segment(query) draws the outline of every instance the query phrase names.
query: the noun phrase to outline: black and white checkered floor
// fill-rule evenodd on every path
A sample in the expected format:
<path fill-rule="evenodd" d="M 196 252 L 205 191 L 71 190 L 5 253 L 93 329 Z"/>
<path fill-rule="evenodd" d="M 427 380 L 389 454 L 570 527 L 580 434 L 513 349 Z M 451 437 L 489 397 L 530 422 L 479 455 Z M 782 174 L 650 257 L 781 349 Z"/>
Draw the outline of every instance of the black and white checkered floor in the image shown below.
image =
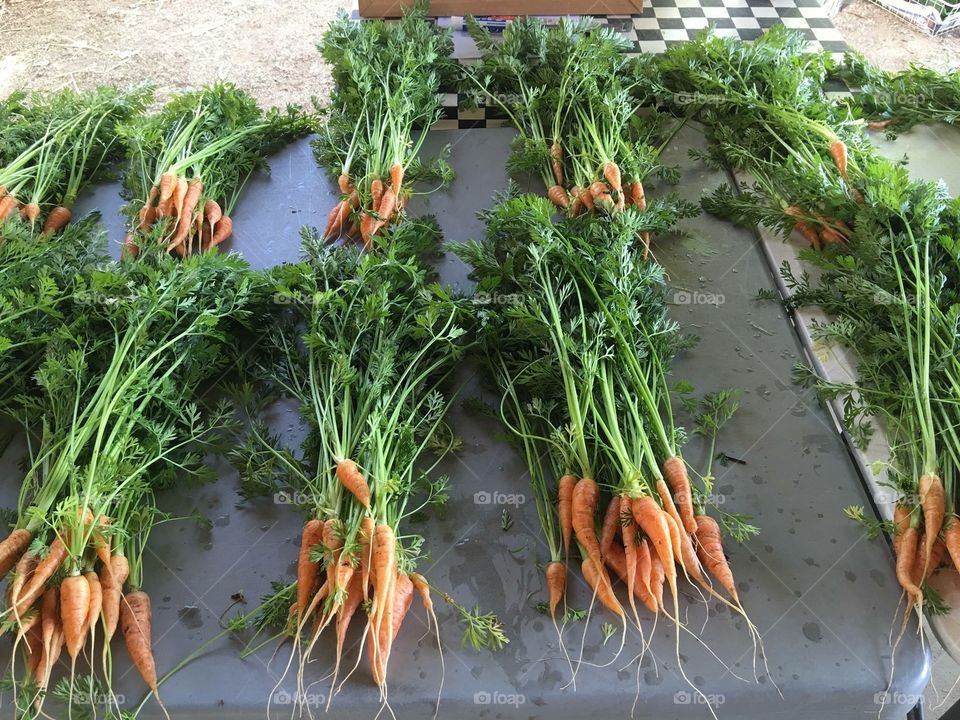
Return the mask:
<path fill-rule="evenodd" d="M 749 41 L 754 40 L 771 27 L 780 24 L 803 33 L 809 39 L 811 50 L 823 50 L 841 55 L 848 47 L 818 0 L 646 0 L 643 13 L 630 15 L 597 15 L 596 20 L 613 28 L 627 36 L 633 43 L 634 53 L 661 53 L 671 46 L 690 40 L 700 31 L 712 24 L 718 34 Z M 444 116 L 434 127 L 438 129 L 459 129 L 503 126 L 504 120 L 498 109 L 489 107 L 470 110 L 459 109 L 461 99 L 454 93 L 446 93 L 443 100 Z M 456 55 L 466 65 L 476 58 L 476 48 L 462 29 L 462 18 L 440 18 L 439 23 L 454 29 Z"/>

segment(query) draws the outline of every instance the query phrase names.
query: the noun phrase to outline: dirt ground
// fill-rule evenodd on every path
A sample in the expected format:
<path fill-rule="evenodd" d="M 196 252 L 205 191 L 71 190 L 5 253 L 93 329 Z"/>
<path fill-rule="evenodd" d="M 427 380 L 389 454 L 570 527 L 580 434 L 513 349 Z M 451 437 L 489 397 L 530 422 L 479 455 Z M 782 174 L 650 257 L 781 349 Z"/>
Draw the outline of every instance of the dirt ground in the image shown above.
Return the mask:
<path fill-rule="evenodd" d="M 68 85 L 83 88 L 106 82 L 129 83 L 150 79 L 156 84 L 160 101 L 172 92 L 195 88 L 212 79 L 231 80 L 250 91 L 264 106 L 291 103 L 307 104 L 312 96 L 326 97 L 331 79 L 314 45 L 338 8 L 352 6 L 351 0 L 310 0 L 289 6 L 282 0 L 222 0 L 203 2 L 192 0 L 0 0 L 0 98 L 16 88 L 50 89 Z M 834 22 L 851 45 L 885 68 L 901 68 L 914 61 L 944 70 L 960 67 L 960 34 L 934 38 L 913 29 L 866 0 L 849 0 Z"/>
<path fill-rule="evenodd" d="M 247 89 L 264 105 L 308 104 L 312 95 L 326 96 L 330 86 L 330 75 L 314 45 L 340 6 L 348 7 L 351 0 L 313 0 L 288 4 L 282 0 L 222 0 L 202 2 L 191 0 L 0 0 L 0 98 L 16 88 L 47 89 L 70 85 L 83 88 L 109 82 L 124 84 L 149 79 L 157 85 L 159 100 L 173 92 L 195 88 L 214 79 L 230 80 Z"/>
<path fill-rule="evenodd" d="M 849 45 L 865 55 L 867 59 L 886 69 L 893 70 L 904 69 L 911 63 L 924 65 L 943 71 L 960 68 L 960 33 L 956 32 L 934 37 L 914 28 L 867 0 L 848 0 L 833 21 Z"/>

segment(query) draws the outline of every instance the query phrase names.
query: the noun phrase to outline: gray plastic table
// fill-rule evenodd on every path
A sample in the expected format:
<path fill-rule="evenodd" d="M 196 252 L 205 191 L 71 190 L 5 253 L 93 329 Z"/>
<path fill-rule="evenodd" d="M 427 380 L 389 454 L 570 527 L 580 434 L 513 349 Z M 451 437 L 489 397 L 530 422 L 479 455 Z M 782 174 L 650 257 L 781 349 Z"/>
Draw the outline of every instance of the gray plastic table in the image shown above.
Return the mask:
<path fill-rule="evenodd" d="M 676 364 L 675 377 L 693 382 L 698 394 L 730 387 L 742 388 L 741 409 L 719 439 L 718 450 L 742 461 L 716 466 L 717 488 L 727 510 L 751 514 L 763 533 L 743 546 L 726 543 L 744 604 L 764 637 L 772 678 L 752 679 L 750 639 L 743 624 L 714 601 L 707 608 L 688 587 L 681 610 L 690 628 L 699 631 L 710 611 L 702 639 L 744 682 L 738 680 L 685 632 L 680 639 L 685 674 L 711 699 L 720 718 L 860 718 L 876 716 L 892 663 L 887 633 L 897 617 L 899 590 L 888 545 L 866 539 L 860 528 L 843 516 L 842 507 L 869 501 L 835 425 L 810 391 L 791 385 L 791 368 L 805 353 L 785 314 L 776 303 L 756 301 L 757 290 L 775 285 L 755 235 L 705 215 L 685 222 L 678 236 L 658 239 L 654 250 L 675 289 L 673 315 L 702 341 Z M 623 668 L 638 651 L 639 638 L 631 631 L 623 655 L 607 668 L 581 667 L 575 691 L 562 689 L 569 676 L 551 625 L 533 606 L 545 598 L 540 566 L 547 555 L 531 500 L 522 460 L 499 439 L 495 420 L 469 413 L 457 402 L 450 419 L 464 443 L 462 452 L 441 466 L 453 481 L 448 513 L 423 527 L 431 559 L 420 570 L 468 607 L 476 603 L 501 617 L 511 641 L 501 653 L 475 652 L 462 646 L 453 611 L 437 599 L 447 662 L 440 718 L 629 718 L 638 683 L 640 695 L 635 716 L 661 719 L 710 717 L 677 673 L 673 629 L 661 621 L 644 665 Z M 219 482 L 188 493 L 160 496 L 159 506 L 179 515 L 198 510 L 213 521 L 208 528 L 186 520 L 155 529 L 146 561 L 146 587 L 154 601 L 154 647 L 160 673 L 221 631 L 218 619 L 241 592 L 250 611 L 278 575 L 293 577 L 301 519 L 286 504 L 239 502 L 233 470 L 222 465 Z M 336 189 L 314 164 L 307 141 L 302 140 L 272 158 L 272 176 L 252 179 L 257 203 L 240 201 L 231 245 L 258 267 L 298 259 L 298 230 L 304 224 L 323 226 Z M 225 638 L 161 687 L 173 718 L 264 718 L 272 694 L 272 718 L 291 716 L 292 675 L 276 688 L 289 646 L 272 658 L 273 647 L 240 661 L 238 641 Z M 451 189 L 412 204 L 411 211 L 436 213 L 450 242 L 480 237 L 484 229 L 475 216 L 507 182 L 504 169 L 511 129 L 431 132 L 425 153 L 449 144 L 458 178 Z M 435 641 L 424 637 L 425 616 L 416 603 L 390 657 L 390 701 L 397 718 L 423 719 L 433 716 L 440 669 Z M 896 654 L 896 673 L 882 717 L 902 717 L 914 705 L 929 677 L 929 659 L 911 625 Z M 727 178 L 687 157 L 687 149 L 704 145 L 701 133 L 688 127 L 671 144 L 665 158 L 683 169 L 678 191 L 692 201 Z M 378 697 L 364 662 L 332 705 L 332 717 L 371 719 L 378 713 Z M 106 186 L 85 197 L 79 210 L 101 209 L 116 249 L 123 234 L 116 186 Z M 332 655 L 326 646 L 309 667 L 311 711 L 323 712 Z M 610 663 L 616 642 L 602 643 L 602 613 L 589 625 L 584 661 Z M 17 486 L 16 443 L 3 457 L 3 502 L 9 504 Z M 443 280 L 463 289 L 468 287 L 464 265 L 450 254 L 439 263 Z M 135 671 L 116 680 L 114 689 L 134 707 L 144 693 Z M 275 425 L 296 443 L 300 436 L 291 407 L 277 411 Z M 467 363 L 458 374 L 464 398 L 479 393 L 475 367 Z M 575 607 L 586 607 L 590 593 L 574 573 L 569 598 Z M 684 452 L 700 468 L 707 458 L 696 436 Z M 569 627 L 565 640 L 577 650 L 584 624 Z M 506 533 L 500 528 L 502 510 L 510 511 L 514 526 Z M 160 717 L 158 707 L 150 701 L 142 717 Z M 651 197 L 666 190 L 651 186 Z"/>

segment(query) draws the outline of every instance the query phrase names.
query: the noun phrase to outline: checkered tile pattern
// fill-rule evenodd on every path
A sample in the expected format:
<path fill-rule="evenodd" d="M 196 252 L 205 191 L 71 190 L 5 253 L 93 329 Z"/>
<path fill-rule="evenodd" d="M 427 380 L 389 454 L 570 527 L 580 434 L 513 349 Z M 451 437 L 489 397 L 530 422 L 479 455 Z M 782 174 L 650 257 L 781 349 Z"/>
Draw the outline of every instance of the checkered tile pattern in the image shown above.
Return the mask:
<path fill-rule="evenodd" d="M 662 53 L 669 47 L 689 40 L 706 27 L 713 26 L 718 34 L 748 41 L 755 40 L 766 30 L 778 24 L 800 31 L 809 38 L 811 50 L 824 50 L 838 55 L 848 48 L 818 0 L 646 0 L 642 14 L 596 16 L 597 21 L 626 35 L 633 43 L 633 53 Z M 498 107 L 482 106 L 474 110 L 458 109 L 464 98 L 451 91 L 444 94 L 444 116 L 434 127 L 438 129 L 466 129 L 484 127 L 499 127 L 505 124 L 505 119 Z M 453 18 L 446 22 L 459 34 L 459 19 Z M 473 60 L 467 55 L 459 58 L 467 65 Z"/>

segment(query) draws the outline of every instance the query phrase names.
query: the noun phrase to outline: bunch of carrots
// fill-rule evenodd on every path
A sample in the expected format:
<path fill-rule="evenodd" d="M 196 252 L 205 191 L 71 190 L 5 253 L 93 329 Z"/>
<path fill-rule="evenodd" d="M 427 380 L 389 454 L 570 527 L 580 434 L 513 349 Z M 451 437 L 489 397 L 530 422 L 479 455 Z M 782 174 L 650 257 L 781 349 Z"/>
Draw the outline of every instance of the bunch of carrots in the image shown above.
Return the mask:
<path fill-rule="evenodd" d="M 305 236 L 306 262 L 273 270 L 276 293 L 289 294 L 291 313 L 271 338 L 274 362 L 258 364 L 260 392 L 248 394 L 247 401 L 286 395 L 298 401 L 309 430 L 301 457 L 294 456 L 252 411 L 246 439 L 232 454 L 248 496 L 285 490 L 306 499 L 303 509 L 308 516 L 301 535 L 296 580 L 266 602 L 276 611 L 256 619 L 258 632 L 278 624 L 279 635 L 294 640 L 288 668 L 297 659 L 297 688 L 303 690 L 305 669 L 329 627 L 335 655 L 328 705 L 345 680 L 339 677 L 349 626 L 357 615 L 364 615 L 363 638 L 373 680 L 387 703 L 388 667 L 396 637 L 415 597 L 419 597 L 440 640 L 430 582 L 416 570 L 424 538 L 411 532 L 408 518 L 446 500 L 446 478 L 430 479 L 430 472 L 455 443 L 444 418 L 449 402 L 440 391 L 443 382 L 469 346 L 465 325 L 471 321 L 470 304 L 433 282 L 432 270 L 417 257 L 438 251 L 440 236 L 436 223 L 406 222 L 398 226 L 382 253 L 361 253 L 349 246 L 326 247 L 320 235 Z M 465 610 L 444 593 L 470 630 L 473 643 L 496 645 L 506 641 L 495 618 Z M 364 653 L 362 644 L 347 679 L 358 666 Z"/>
<path fill-rule="evenodd" d="M 124 243 L 126 253 L 135 256 L 143 244 L 157 244 L 181 257 L 215 248 L 229 238 L 233 230 L 232 212 L 245 183 L 254 171 L 267 169 L 266 155 L 274 149 L 311 130 L 312 120 L 292 106 L 283 112 L 275 108 L 264 113 L 246 92 L 228 83 L 219 83 L 173 98 L 159 114 L 138 118 L 119 129 L 128 150 L 129 169 L 125 178 L 126 191 L 131 201 L 126 209 L 132 224 Z"/>
<path fill-rule="evenodd" d="M 796 229 L 813 246 L 800 257 L 820 270 L 817 279 L 784 266 L 781 273 L 791 293 L 784 303 L 793 308 L 817 306 L 831 318 L 814 329 L 815 340 L 847 347 L 857 359 L 856 382 L 834 382 L 805 367 L 797 368 L 798 378 L 817 388 L 823 400 L 841 400 L 845 427 L 861 447 L 866 447 L 878 418 L 883 424 L 891 453 L 882 464 L 898 498 L 889 523 L 867 517 L 863 507 L 845 508 L 846 514 L 876 535 L 885 530 L 893 536 L 897 578 L 908 601 L 897 642 L 914 612 L 944 610 L 931 579 L 946 554 L 960 568 L 960 524 L 957 520 L 956 475 L 960 453 L 956 399 L 960 383 L 960 366 L 956 358 L 956 288 L 960 282 L 960 258 L 954 241 L 960 213 L 943 186 L 913 179 L 902 165 L 881 158 L 868 142 L 866 122 L 850 112 L 850 101 L 827 99 L 821 82 L 834 75 L 850 75 L 848 69 L 835 70 L 827 53 L 810 53 L 801 34 L 778 28 L 749 46 L 708 35 L 668 52 L 662 62 L 662 80 L 667 90 L 686 94 L 716 92 L 722 85 L 724 101 L 697 111 L 715 142 L 711 154 L 716 160 L 749 173 L 755 181 L 749 189 L 722 188 L 704 200 L 704 209 L 747 225 L 765 225 L 787 236 Z M 858 76 L 877 77 L 874 72 L 855 66 Z M 853 106 L 869 107 L 870 100 L 859 100 Z"/>
<path fill-rule="evenodd" d="M 501 393 L 500 416 L 526 459 L 551 557 L 545 568 L 549 611 L 554 623 L 565 596 L 569 561 L 575 553 L 595 599 L 622 621 L 625 641 L 628 621 L 644 633 L 636 600 L 677 626 L 676 653 L 680 652 L 680 632 L 689 632 L 680 618 L 678 581 L 687 577 L 703 595 L 717 599 L 746 620 L 752 639 L 759 645 L 759 635 L 746 616 L 722 548 L 721 524 L 741 539 L 756 531 L 741 518 L 717 510 L 720 522 L 705 513 L 709 496 L 708 472 L 702 489 L 693 487 L 680 451 L 682 432 L 673 421 L 672 399 L 667 379 L 671 358 L 685 343 L 678 326 L 667 317 L 663 268 L 645 259 L 634 238 L 645 230 L 665 230 L 691 208 L 660 204 L 654 213 L 625 212 L 606 222 L 554 221 L 550 202 L 528 194 L 510 198 L 486 213 L 487 238 L 459 248 L 482 292 L 509 293 L 514 300 L 506 310 L 488 313 L 483 334 L 490 373 Z M 627 584 L 628 610 L 614 590 L 611 570 Z M 610 493 L 600 521 L 601 494 Z M 657 227 L 646 222 L 659 217 Z"/>
<path fill-rule="evenodd" d="M 232 360 L 255 292 L 244 263 L 235 256 L 198 256 L 179 264 L 157 248 L 134 263 L 100 265 L 77 280 L 75 305 L 80 321 L 65 320 L 47 347 L 32 384 L 9 412 L 20 422 L 30 440 L 26 472 L 21 485 L 14 530 L 0 545 L 0 573 L 12 572 L 1 617 L 24 656 L 23 671 L 14 670 L 17 705 L 24 717 L 39 717 L 50 689 L 51 672 L 65 647 L 70 663 L 69 681 L 59 696 L 72 706 L 95 705 L 105 696 L 117 702 L 111 691 L 113 664 L 110 643 L 119 626 L 131 661 L 158 700 L 158 677 L 151 648 L 151 614 L 142 558 L 151 528 L 166 517 L 153 504 L 154 489 L 178 482 L 209 479 L 211 473 L 201 460 L 232 415 L 226 407 L 204 411 L 195 400 L 200 385 L 221 373 Z M 87 689 L 104 682 L 107 692 L 89 696 L 75 688 L 75 674 L 85 665 L 89 669 Z"/>
<path fill-rule="evenodd" d="M 381 21 L 355 22 L 342 11 L 324 35 L 320 48 L 325 60 L 333 67 L 335 86 L 329 107 L 325 109 L 326 121 L 313 145 L 317 162 L 337 180 L 341 199 L 330 211 L 322 236 L 329 241 L 358 234 L 367 251 L 387 226 L 397 222 L 418 181 L 434 181 L 442 186 L 452 178 L 452 171 L 443 156 L 425 165 L 418 157 L 428 129 L 441 115 L 440 86 L 456 74 L 456 63 L 451 57 L 453 45 L 449 33 L 426 20 L 427 3 L 421 0 L 409 8 L 399 23 L 387 24 Z"/>
<path fill-rule="evenodd" d="M 59 233 L 71 219 L 71 210 L 81 189 L 92 180 L 102 175 L 120 154 L 121 146 L 117 141 L 117 126 L 140 114 L 152 97 L 152 91 L 146 87 L 124 90 L 105 86 L 86 93 L 63 90 L 51 95 L 16 96 L 5 103 L 5 126 L 1 131 L 6 143 L 15 150 L 2 159 L 0 170 L 0 223 L 18 216 L 33 229 L 39 225 L 45 235 Z"/>
<path fill-rule="evenodd" d="M 622 34 L 597 26 L 591 18 L 563 18 L 559 24 L 549 28 L 536 18 L 518 19 L 507 27 L 500 42 L 494 39 L 488 30 L 469 17 L 468 27 L 481 52 L 480 61 L 469 68 L 469 76 L 479 96 L 499 106 L 519 132 L 514 141 L 508 167 L 513 173 L 541 178 L 553 204 L 571 218 L 584 214 L 614 215 L 631 206 L 642 212 L 648 207 L 644 182 L 655 173 L 669 179 L 673 172 L 659 163 L 659 151 L 648 144 L 660 119 L 655 113 L 641 119 L 637 110 L 649 101 L 647 80 L 633 68 L 633 62 L 625 53 L 629 48 Z M 642 241 L 649 247 L 649 235 L 643 234 Z"/>

